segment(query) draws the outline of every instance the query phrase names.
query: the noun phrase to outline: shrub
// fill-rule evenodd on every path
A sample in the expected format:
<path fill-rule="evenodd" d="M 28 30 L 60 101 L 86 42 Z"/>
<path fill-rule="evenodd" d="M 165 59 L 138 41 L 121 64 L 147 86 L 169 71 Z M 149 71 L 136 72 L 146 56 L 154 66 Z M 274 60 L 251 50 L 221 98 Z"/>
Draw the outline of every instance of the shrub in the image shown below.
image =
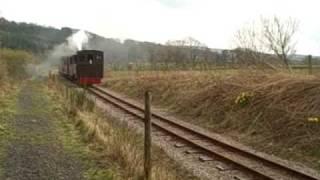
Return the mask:
<path fill-rule="evenodd" d="M 250 98 L 252 95 L 248 93 L 244 92 L 242 92 L 238 97 L 237 95 L 237 99 L 236 97 L 235 103 L 241 106 L 242 107 L 243 107 L 249 104 Z"/>
<path fill-rule="evenodd" d="M 25 67 L 27 64 L 33 62 L 35 58 L 34 57 L 31 53 L 21 50 L 4 49 L 0 49 L 0 79 L 6 78 L 8 75 L 10 78 L 17 79 L 22 79 L 26 78 L 28 74 L 27 73 Z"/>

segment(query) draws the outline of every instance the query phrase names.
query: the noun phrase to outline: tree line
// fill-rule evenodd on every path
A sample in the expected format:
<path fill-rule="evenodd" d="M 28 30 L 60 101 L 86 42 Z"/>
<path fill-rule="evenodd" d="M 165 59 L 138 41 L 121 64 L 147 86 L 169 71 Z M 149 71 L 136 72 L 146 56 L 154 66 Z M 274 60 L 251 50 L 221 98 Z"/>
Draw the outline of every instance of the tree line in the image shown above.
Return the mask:
<path fill-rule="evenodd" d="M 151 42 L 143 42 L 129 39 L 122 41 L 118 39 L 102 37 L 93 33 L 89 33 L 89 41 L 84 47 L 88 49 L 95 49 L 104 51 L 105 57 L 105 65 L 119 69 L 124 68 L 132 68 L 137 65 L 143 65 L 150 69 L 207 69 L 221 67 L 251 67 L 274 68 L 280 66 L 289 67 L 290 59 L 295 52 L 295 48 L 296 42 L 295 38 L 299 23 L 293 18 L 283 19 L 276 17 L 271 18 L 262 18 L 258 21 L 246 25 L 236 33 L 234 41 L 235 47 L 229 50 L 217 49 L 212 49 L 195 38 L 189 37 L 177 40 L 170 40 L 163 44 L 159 44 Z M 38 54 L 44 54 L 55 46 L 64 42 L 73 33 L 77 30 L 66 27 L 61 29 L 40 26 L 35 24 L 19 23 L 0 18 L 0 47 L 26 50 Z"/>
<path fill-rule="evenodd" d="M 0 47 L 5 48 L 25 50 L 37 54 L 43 54 L 57 45 L 65 42 L 66 38 L 70 36 L 74 31 L 70 28 L 66 28 L 58 29 L 51 27 L 46 27 L 34 24 L 22 23 L 18 23 L 13 21 L 9 21 L 4 18 L 0 18 Z"/>
<path fill-rule="evenodd" d="M 124 68 L 131 68 L 136 65 L 146 65 L 150 69 L 186 69 L 198 66 L 213 65 L 224 65 L 228 60 L 228 50 L 222 50 L 218 49 L 214 50 L 209 48 L 204 44 L 194 38 L 190 37 L 180 40 L 171 40 L 164 44 L 160 44 L 149 42 L 144 42 L 127 39 L 122 42 L 116 39 L 106 39 L 95 35 L 90 37 L 89 42 L 86 46 L 92 49 L 98 49 L 104 51 L 105 63 L 119 69 Z"/>
<path fill-rule="evenodd" d="M 262 17 L 257 21 L 247 24 L 235 33 L 234 43 L 235 47 L 229 50 L 224 50 L 212 49 L 208 47 L 203 43 L 194 38 L 190 37 L 178 40 L 170 40 L 163 44 L 157 44 L 149 42 L 143 42 L 131 40 L 126 40 L 120 43 L 120 40 L 110 39 L 106 41 L 102 38 L 94 38 L 90 40 L 89 46 L 100 49 L 104 51 L 107 64 L 122 65 L 128 65 L 128 69 L 133 64 L 147 64 L 148 68 L 155 69 L 159 68 L 166 69 L 186 69 L 195 68 L 206 69 L 215 68 L 223 66 L 232 67 L 247 67 L 275 69 L 278 68 L 290 68 L 290 64 L 295 59 L 296 45 L 297 44 L 296 37 L 299 26 L 298 20 L 291 18 L 283 19 L 275 16 L 267 18 Z"/>

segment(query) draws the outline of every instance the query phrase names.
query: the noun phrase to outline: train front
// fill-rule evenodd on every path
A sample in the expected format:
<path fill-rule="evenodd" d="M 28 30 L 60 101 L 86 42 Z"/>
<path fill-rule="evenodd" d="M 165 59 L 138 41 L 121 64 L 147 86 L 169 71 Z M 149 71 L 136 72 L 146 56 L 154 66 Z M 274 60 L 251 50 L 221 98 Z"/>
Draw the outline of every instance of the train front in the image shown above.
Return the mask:
<path fill-rule="evenodd" d="M 83 50 L 77 52 L 75 66 L 74 65 L 76 77 L 76 79 L 80 85 L 88 85 L 97 84 L 101 83 L 101 79 L 103 78 L 104 64 L 104 55 L 102 51 L 94 50 Z"/>

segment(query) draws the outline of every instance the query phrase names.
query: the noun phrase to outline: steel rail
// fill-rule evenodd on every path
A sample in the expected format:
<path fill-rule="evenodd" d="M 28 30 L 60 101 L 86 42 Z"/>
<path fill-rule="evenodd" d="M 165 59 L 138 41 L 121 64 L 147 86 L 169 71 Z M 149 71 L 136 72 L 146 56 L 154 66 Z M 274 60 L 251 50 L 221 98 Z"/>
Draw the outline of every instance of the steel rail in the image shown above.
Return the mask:
<path fill-rule="evenodd" d="M 205 152 L 212 154 L 221 159 L 255 175 L 263 179 L 277 179 L 279 178 L 278 174 L 282 176 L 286 174 L 290 177 L 298 179 L 318 180 L 320 178 L 306 172 L 303 172 L 295 168 L 286 166 L 286 165 L 263 157 L 259 155 L 229 144 L 220 140 L 216 139 L 208 134 L 207 133 L 195 130 L 185 125 L 172 120 L 158 114 L 152 113 L 153 120 L 152 125 L 180 139 L 196 148 L 200 149 Z M 123 99 L 112 94 L 101 88 L 96 86 L 93 86 L 88 88 L 90 92 L 107 102 L 121 109 L 127 113 L 132 115 L 139 119 L 144 120 L 144 116 L 143 115 L 144 109 Z M 216 146 L 223 147 L 227 153 L 236 154 L 240 156 L 251 160 L 257 162 L 261 166 L 260 168 L 249 164 L 244 163 L 234 158 L 229 157 L 224 153 L 218 152 L 211 149 L 208 145 L 204 145 L 203 141 L 204 142 L 208 143 L 209 142 L 213 144 L 210 146 Z M 274 175 L 270 172 L 261 171 L 261 168 L 265 166 L 269 169 L 273 169 L 279 173 Z M 201 140 L 194 140 L 186 137 L 186 133 L 194 137 L 195 136 L 201 138 Z M 127 108 L 130 107 L 131 109 Z"/>

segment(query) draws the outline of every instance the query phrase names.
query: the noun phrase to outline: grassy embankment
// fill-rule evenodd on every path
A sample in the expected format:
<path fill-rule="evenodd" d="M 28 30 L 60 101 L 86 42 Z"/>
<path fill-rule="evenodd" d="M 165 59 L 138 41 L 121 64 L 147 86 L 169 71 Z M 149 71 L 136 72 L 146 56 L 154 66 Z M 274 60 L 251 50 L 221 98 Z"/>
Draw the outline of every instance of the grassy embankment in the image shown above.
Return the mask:
<path fill-rule="evenodd" d="M 143 99 L 143 93 L 146 89 L 151 90 L 154 104 L 166 108 L 178 116 L 182 116 L 182 119 L 210 130 L 232 137 L 237 140 L 253 147 L 258 150 L 277 155 L 290 160 L 299 161 L 319 170 L 320 170 L 320 138 L 320 111 L 318 107 L 320 100 L 320 81 L 316 76 L 297 75 L 285 73 L 268 73 L 234 71 L 220 72 L 194 72 L 196 71 L 176 72 L 106 72 L 105 86 L 128 95 L 139 100 Z"/>
<path fill-rule="evenodd" d="M 64 108 L 67 109 L 69 120 L 74 123 L 86 143 L 88 143 L 90 148 L 98 153 L 106 168 L 112 170 L 114 179 L 143 179 L 143 137 L 135 132 L 135 130 L 129 128 L 126 124 L 120 123 L 116 120 L 95 108 L 94 103 L 86 98 L 85 92 L 70 88 L 67 92 L 64 85 L 54 82 L 51 82 L 53 88 L 52 92 L 57 100 L 63 104 L 67 98 L 67 102 Z M 184 179 L 197 179 L 188 173 L 172 160 L 166 156 L 164 152 L 155 146 L 153 149 L 153 168 L 152 175 L 153 179 L 158 180 L 169 179 L 167 180 Z"/>

